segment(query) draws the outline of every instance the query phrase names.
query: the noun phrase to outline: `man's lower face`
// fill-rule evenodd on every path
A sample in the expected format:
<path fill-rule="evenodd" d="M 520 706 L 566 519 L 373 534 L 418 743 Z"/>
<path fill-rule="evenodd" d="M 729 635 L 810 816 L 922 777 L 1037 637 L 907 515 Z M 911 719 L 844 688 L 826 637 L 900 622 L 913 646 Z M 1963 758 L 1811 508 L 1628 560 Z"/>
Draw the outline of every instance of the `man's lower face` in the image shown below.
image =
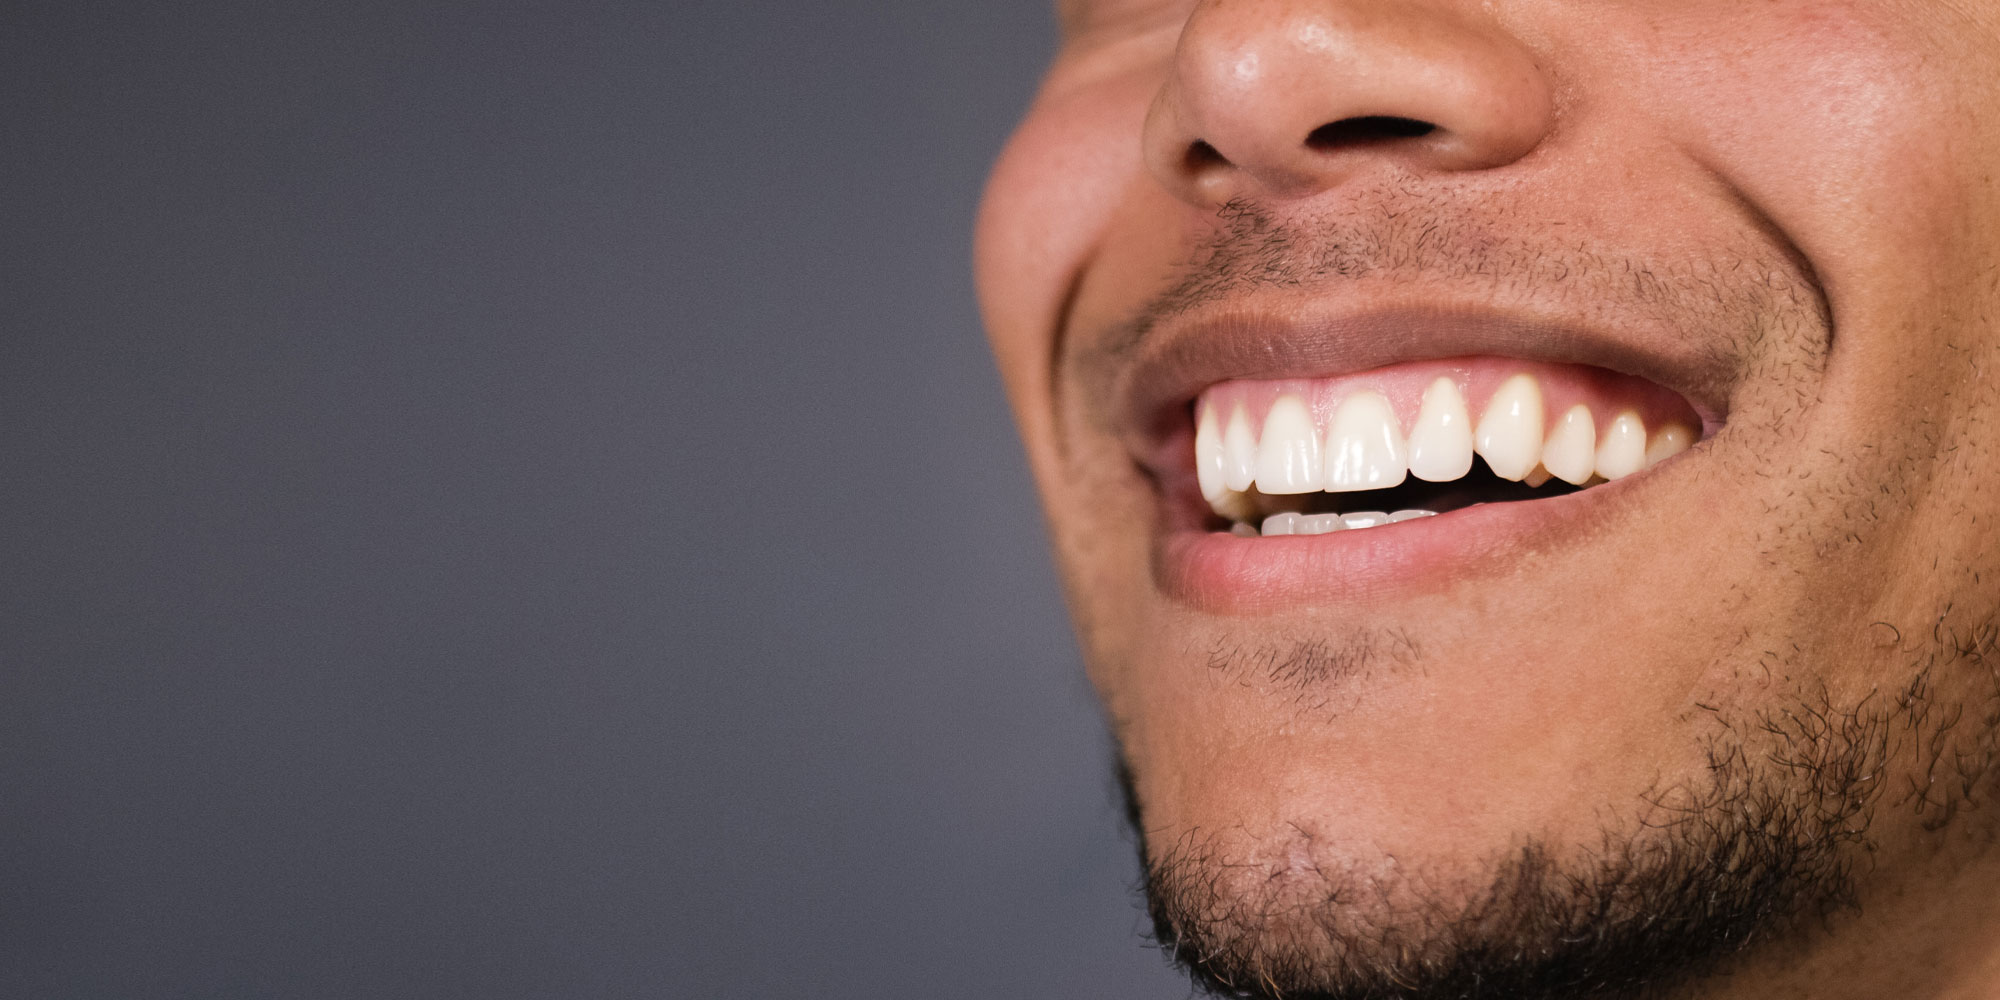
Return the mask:
<path fill-rule="evenodd" d="M 1722 76 L 1706 34 L 1644 18 L 1535 25 L 1533 66 L 1579 64 L 1537 143 L 1478 158 L 1405 125 L 1290 162 L 1220 115 L 1279 104 L 1204 98 L 1188 32 L 1230 30 L 1237 75 L 1249 48 L 1299 39 L 1217 20 L 1256 5 L 1200 5 L 1180 35 L 1067 55 L 995 175 L 982 222 L 981 293 L 1045 501 L 1087 658 L 1120 740 L 1162 942 L 1211 985 L 1257 995 L 1574 997 L 1704 983 L 1750 996 L 1783 982 L 1844 996 L 1814 949 L 1826 928 L 1888 919 L 1980 857 L 1997 712 L 1994 512 L 2000 511 L 1991 195 L 1982 172 L 1918 147 L 1976 97 L 1904 72 L 1934 39 L 1857 3 L 1743 16 L 1767 81 Z M 1599 75 L 1684 90 L 1624 118 L 1587 98 Z M 1633 65 L 1593 64 L 1637 33 L 1652 47 Z M 1186 155 L 1118 153 L 1150 106 L 1144 142 Z M 1478 140 L 1450 102 L 1418 109 Z M 1808 95 L 1850 98 L 1829 112 Z"/>
<path fill-rule="evenodd" d="M 1439 289 L 1496 253 L 1549 261 L 1559 243 L 1531 252 L 1482 232 L 1478 259 L 1445 256 L 1344 281 L 1343 306 L 1380 295 L 1391 302 L 1328 321 L 1310 293 L 1256 315 L 1148 328 L 1128 351 L 1079 342 L 1057 391 L 1068 449 L 1050 500 L 1090 659 L 1124 747 L 1161 938 L 1215 984 L 1296 994 L 1566 996 L 1684 978 L 1853 898 L 1855 864 L 1896 853 L 1895 822 L 1937 822 L 1987 771 L 1995 687 L 1983 661 L 1994 632 L 1992 600 L 1964 574 L 1961 543 L 1981 516 L 1932 458 L 1930 435 L 1899 432 L 1916 399 L 1874 399 L 1842 386 L 1822 307 L 1781 258 L 1739 241 L 1722 260 L 1569 260 L 1565 289 L 1481 287 L 1480 305 L 1438 310 Z M 1716 336 L 1699 356 L 1668 347 L 1614 369 L 1598 363 L 1674 313 Z M 1597 315 L 1625 310 L 1617 347 L 1543 318 L 1575 294 Z M 1346 372 L 1314 378 L 1282 354 L 1337 323 Z M 1287 238 L 1292 247 L 1389 242 L 1365 223 L 1319 220 Z M 1211 231 L 1204 260 L 1231 260 L 1239 227 Z M 1281 286 L 1324 287 L 1309 251 Z M 1618 275 L 1657 275 L 1643 300 L 1620 290 Z M 1267 369 L 1250 378 L 1215 376 L 1245 354 Z M 1436 234 L 1473 225 L 1464 211 L 1423 228 Z M 1762 279 L 1731 287 L 1730 271 Z"/>

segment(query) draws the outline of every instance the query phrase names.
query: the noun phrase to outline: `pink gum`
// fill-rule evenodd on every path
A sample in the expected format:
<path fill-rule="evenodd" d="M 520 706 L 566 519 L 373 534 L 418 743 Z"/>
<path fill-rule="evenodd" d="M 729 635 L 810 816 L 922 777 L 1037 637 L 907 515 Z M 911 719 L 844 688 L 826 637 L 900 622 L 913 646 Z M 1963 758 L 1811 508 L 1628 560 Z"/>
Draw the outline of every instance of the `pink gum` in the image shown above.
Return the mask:
<path fill-rule="evenodd" d="M 1323 433 L 1340 403 L 1356 391 L 1373 390 L 1387 397 L 1406 435 L 1417 418 L 1424 392 L 1440 377 L 1451 378 L 1465 400 L 1468 413 L 1475 426 L 1500 383 L 1517 374 L 1529 374 L 1538 380 L 1543 398 L 1545 426 L 1552 430 L 1564 413 L 1580 402 L 1589 406 L 1601 436 L 1618 415 L 1628 410 L 1638 412 L 1648 433 L 1675 422 L 1701 436 L 1702 422 L 1682 396 L 1652 382 L 1594 367 L 1494 357 L 1469 357 L 1405 363 L 1339 377 L 1314 379 L 1239 380 L 1214 385 L 1201 394 L 1195 415 L 1213 405 L 1220 425 L 1225 427 L 1237 404 L 1244 407 L 1254 434 L 1260 432 L 1269 409 L 1284 394 L 1298 394 Z"/>

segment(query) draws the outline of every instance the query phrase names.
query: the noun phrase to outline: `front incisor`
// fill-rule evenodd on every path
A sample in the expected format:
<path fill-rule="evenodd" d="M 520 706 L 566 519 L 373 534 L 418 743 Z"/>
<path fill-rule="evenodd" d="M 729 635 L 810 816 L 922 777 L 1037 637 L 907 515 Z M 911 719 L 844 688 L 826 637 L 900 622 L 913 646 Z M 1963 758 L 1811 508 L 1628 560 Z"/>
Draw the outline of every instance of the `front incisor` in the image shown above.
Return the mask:
<path fill-rule="evenodd" d="M 1294 494 L 1320 490 L 1322 477 L 1321 450 L 1317 431 L 1309 412 L 1301 399 L 1293 395 L 1284 395 L 1273 404 L 1266 418 L 1259 447 L 1256 485 L 1260 492 L 1267 494 Z"/>
<path fill-rule="evenodd" d="M 1471 422 L 1463 396 L 1451 379 L 1440 377 L 1428 387 L 1423 395 L 1418 416 L 1408 438 L 1409 472 L 1418 479 L 1435 482 L 1455 480 L 1469 473 L 1474 454 Z"/>
<path fill-rule="evenodd" d="M 1332 419 L 1327 442 L 1325 488 L 1330 491 L 1348 491 L 1378 489 L 1397 485 L 1406 478 L 1408 467 L 1406 448 L 1393 407 L 1385 396 L 1375 391 L 1359 391 L 1343 400 Z"/>

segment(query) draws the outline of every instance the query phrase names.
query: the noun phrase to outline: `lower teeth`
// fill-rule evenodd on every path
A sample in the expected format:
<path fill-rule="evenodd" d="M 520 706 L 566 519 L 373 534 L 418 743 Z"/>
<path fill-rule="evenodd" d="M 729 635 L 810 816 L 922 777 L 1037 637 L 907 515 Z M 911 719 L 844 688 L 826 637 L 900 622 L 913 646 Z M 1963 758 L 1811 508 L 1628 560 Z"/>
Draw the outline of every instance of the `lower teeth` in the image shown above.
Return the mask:
<path fill-rule="evenodd" d="M 1271 515 L 1262 522 L 1261 532 L 1241 522 L 1232 527 L 1232 533 L 1246 537 L 1284 535 L 1314 535 L 1336 531 L 1366 528 L 1423 517 L 1436 516 L 1434 511 L 1413 509 L 1388 513 L 1373 511 L 1345 513 L 1305 514 L 1288 512 Z"/>

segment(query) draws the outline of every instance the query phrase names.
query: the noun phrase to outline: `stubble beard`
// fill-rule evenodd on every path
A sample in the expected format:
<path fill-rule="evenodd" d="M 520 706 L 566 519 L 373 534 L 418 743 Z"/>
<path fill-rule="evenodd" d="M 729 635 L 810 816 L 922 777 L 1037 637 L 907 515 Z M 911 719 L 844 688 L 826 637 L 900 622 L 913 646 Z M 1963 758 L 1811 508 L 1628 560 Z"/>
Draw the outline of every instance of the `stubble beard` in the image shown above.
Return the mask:
<path fill-rule="evenodd" d="M 1145 871 L 1144 889 L 1158 944 L 1199 986 L 1219 996 L 1306 1000 L 1435 1000 L 1485 997 L 1524 1000 L 1670 997 L 1753 950 L 1800 942 L 1858 909 L 1870 859 L 1882 856 L 1870 830 L 1883 805 L 1898 807 L 1934 833 L 1986 800 L 2000 722 L 2000 625 L 1987 618 L 1966 629 L 1940 624 L 1899 675 L 1905 684 L 1839 705 L 1824 691 L 1795 690 L 1783 706 L 1733 714 L 1716 711 L 1703 739 L 1700 778 L 1642 793 L 1622 828 L 1605 827 L 1593 844 L 1555 845 L 1526 835 L 1479 867 L 1480 880 L 1444 877 L 1415 858 L 1395 868 L 1342 856 L 1317 840 L 1315 821 L 1302 818 L 1252 844 L 1194 830 L 1150 843 L 1131 769 L 1121 758 L 1119 776 Z"/>

